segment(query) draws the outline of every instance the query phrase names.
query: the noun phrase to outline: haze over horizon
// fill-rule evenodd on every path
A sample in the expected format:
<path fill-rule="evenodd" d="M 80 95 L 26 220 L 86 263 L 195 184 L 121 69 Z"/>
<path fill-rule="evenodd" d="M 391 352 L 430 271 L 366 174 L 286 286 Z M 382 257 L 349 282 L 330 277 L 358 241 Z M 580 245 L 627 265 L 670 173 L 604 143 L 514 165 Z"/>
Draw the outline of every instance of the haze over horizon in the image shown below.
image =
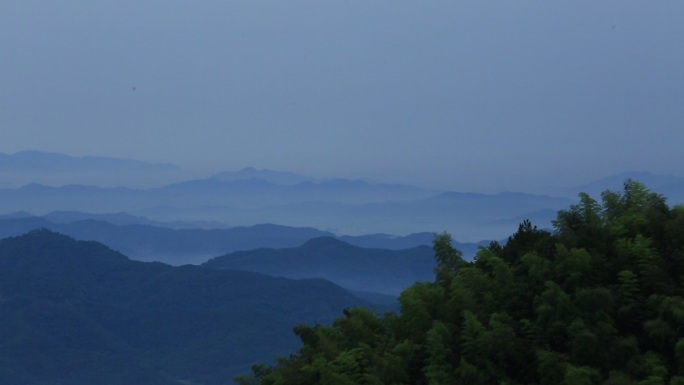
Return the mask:
<path fill-rule="evenodd" d="M 684 3 L 648 3 L 632 1 L 553 3 L 514 3 L 377 1 L 188 3 L 177 1 L 63 2 L 11 1 L 0 5 L 0 40 L 4 53 L 0 66 L 0 125 L 4 132 L 0 153 L 35 150 L 78 156 L 104 156 L 174 164 L 208 173 L 249 167 L 294 172 L 317 177 L 359 178 L 462 191 L 530 191 L 551 186 L 570 186 L 629 170 L 682 176 L 681 145 L 684 141 L 684 35 Z"/>
<path fill-rule="evenodd" d="M 346 178 L 335 175 L 314 176 L 282 169 L 259 168 L 249 165 L 236 169 L 224 169 L 218 172 L 203 170 L 196 170 L 171 162 L 148 162 L 138 159 L 101 156 L 95 155 L 75 156 L 63 153 L 34 150 L 24 150 L 11 153 L 0 153 L 0 188 L 16 188 L 29 184 L 39 184 L 56 187 L 70 185 L 89 185 L 103 187 L 153 188 L 181 182 L 213 178 L 222 180 L 261 179 L 275 184 L 292 185 L 304 182 L 322 183 L 336 181 L 361 181 L 371 184 L 381 184 L 411 187 L 435 191 L 457 191 L 446 188 L 438 188 L 407 182 L 400 182 L 384 179 L 371 179 L 351 176 Z M 654 173 L 647 170 L 629 170 L 593 179 L 586 178 L 573 185 L 569 184 L 550 186 L 545 190 L 530 189 L 513 191 L 501 188 L 495 191 L 462 190 L 458 192 L 474 192 L 492 194 L 515 192 L 534 194 L 567 195 L 571 191 L 590 184 L 596 184 L 605 189 L 618 189 L 617 178 L 621 184 L 628 178 L 643 182 L 650 186 L 647 180 L 657 180 L 661 183 L 668 183 L 675 179 L 684 179 L 682 175 Z M 611 181 L 609 185 L 600 185 L 602 181 Z"/>

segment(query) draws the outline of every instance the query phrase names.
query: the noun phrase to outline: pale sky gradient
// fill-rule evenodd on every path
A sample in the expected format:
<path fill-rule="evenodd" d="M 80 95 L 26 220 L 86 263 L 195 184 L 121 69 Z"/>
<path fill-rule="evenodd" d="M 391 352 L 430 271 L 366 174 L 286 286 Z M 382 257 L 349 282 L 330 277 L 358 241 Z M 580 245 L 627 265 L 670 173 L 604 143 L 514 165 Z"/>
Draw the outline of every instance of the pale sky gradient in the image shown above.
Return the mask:
<path fill-rule="evenodd" d="M 206 171 L 234 170 L 249 166 L 297 172 L 315 176 L 332 176 L 400 182 L 464 191 L 529 190 L 539 186 L 570 185 L 628 170 L 640 170 L 684 176 L 684 2 L 680 1 L 368 1 L 185 1 L 175 0 L 59 1 L 3 0 L 0 4 L 0 152 L 10 153 L 30 149 L 78 155 L 102 155 L 176 164 Z"/>

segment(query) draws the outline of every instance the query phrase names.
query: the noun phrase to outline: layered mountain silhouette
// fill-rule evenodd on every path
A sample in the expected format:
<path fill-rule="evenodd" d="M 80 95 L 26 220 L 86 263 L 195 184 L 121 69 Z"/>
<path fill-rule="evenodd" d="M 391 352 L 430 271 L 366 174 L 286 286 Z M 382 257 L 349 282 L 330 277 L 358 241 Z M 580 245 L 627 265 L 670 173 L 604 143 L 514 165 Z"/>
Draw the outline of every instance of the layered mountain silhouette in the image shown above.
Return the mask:
<path fill-rule="evenodd" d="M 212 257 L 236 250 L 246 250 L 262 247 L 292 247 L 313 238 L 332 234 L 311 228 L 297 228 L 267 224 L 226 229 L 175 229 L 157 226 L 139 224 L 115 225 L 104 221 L 92 219 L 84 219 L 73 222 L 54 223 L 43 217 L 0 218 L 0 238 L 19 235 L 34 229 L 45 228 L 65 234 L 81 240 L 91 240 L 100 242 L 127 255 L 136 260 L 145 261 L 158 261 L 173 265 L 192 264 L 199 264 Z"/>
<path fill-rule="evenodd" d="M 238 269 L 294 279 L 320 277 L 357 292 L 370 292 L 398 296 L 401 291 L 417 281 L 431 281 L 434 276 L 435 259 L 432 247 L 423 246 L 402 250 L 389 250 L 358 247 L 331 237 L 322 237 L 310 240 L 299 247 L 278 249 L 264 248 L 248 251 L 240 251 L 214 258 L 206 262 L 202 266 L 221 269 Z"/>
<path fill-rule="evenodd" d="M 33 184 L 17 189 L 0 189 L 0 210 L 7 213 L 22 210 L 40 215 L 56 211 L 81 211 L 99 214 L 121 212 L 146 217 L 158 222 L 199 221 L 224 223 L 233 226 L 249 226 L 265 223 L 296 227 L 312 227 L 342 235 L 360 235 L 376 233 L 403 235 L 420 232 L 451 231 L 458 241 L 476 241 L 502 237 L 519 223 L 517 218 L 533 212 L 553 213 L 570 203 L 570 199 L 536 195 L 504 193 L 495 195 L 468 193 L 445 193 L 424 197 L 427 192 L 420 192 L 417 199 L 412 188 L 371 185 L 364 182 L 324 182 L 332 185 L 305 182 L 295 186 L 281 186 L 258 180 L 223 182 L 216 180 L 202 180 L 143 190 L 73 185 L 57 187 Z M 539 227 L 548 227 L 553 216 L 541 217 Z"/>
<path fill-rule="evenodd" d="M 123 253 L 133 259 L 143 261 L 158 261 L 173 265 L 198 264 L 217 256 L 236 251 L 264 248 L 279 248 L 296 247 L 314 238 L 329 236 L 335 236 L 332 233 L 304 227 L 299 228 L 267 224 L 244 227 L 209 229 L 187 228 L 196 223 L 164 223 L 120 213 L 116 214 L 91 214 L 75 212 L 53 212 L 41 217 L 37 217 L 25 212 L 18 212 L 0 217 L 0 238 L 20 235 L 32 230 L 45 228 L 71 236 L 77 239 L 97 241 Z M 400 236 L 395 236 L 384 234 L 372 234 L 361 236 L 341 236 L 337 238 L 354 245 L 369 248 L 397 250 L 411 248 L 422 245 L 430 247 L 435 234 L 426 232 Z M 455 243 L 468 259 L 474 256 L 478 246 L 482 244 L 468 243 Z"/>
<path fill-rule="evenodd" d="M 121 213 L 148 218 L 153 222 L 179 223 L 194 222 L 203 228 L 251 226 L 266 223 L 295 227 L 312 227 L 340 235 L 362 235 L 379 233 L 399 235 L 426 232 L 450 231 L 459 242 L 470 242 L 503 237 L 518 224 L 517 218 L 536 212 L 540 227 L 548 227 L 553 216 L 545 215 L 567 206 L 571 199 L 528 194 L 481 194 L 438 191 L 405 185 L 358 180 L 313 178 L 288 172 L 249 168 L 219 173 L 207 178 L 190 177 L 174 165 L 148 163 L 116 158 L 78 157 L 37 152 L 24 152 L 0 157 L 0 213 L 10 213 L 22 210 L 41 216 L 56 211 L 76 211 L 96 214 Z M 175 183 L 160 183 L 163 179 Z"/>
<path fill-rule="evenodd" d="M 47 230 L 35 230 L 23 236 L 0 239 L 0 374 L 3 383 L 12 384 L 174 384 L 227 384 L 233 375 L 246 371 L 251 364 L 291 352 L 299 344 L 290 329 L 299 323 L 327 323 L 337 316 L 346 307 L 368 304 L 330 282 L 318 279 L 296 281 L 243 271 L 216 270 L 192 266 L 173 267 L 159 263 L 136 262 L 98 243 L 81 241 Z"/>
<path fill-rule="evenodd" d="M 579 191 L 585 191 L 600 200 L 600 193 L 607 188 L 619 190 L 626 177 L 641 180 L 670 197 L 670 203 L 684 203 L 684 178 L 672 176 L 630 172 L 602 179 L 574 189 L 556 189 L 554 195 L 504 192 L 496 194 L 438 191 L 403 185 L 344 179 L 319 179 L 288 172 L 248 168 L 214 174 L 210 177 L 194 175 L 190 177 L 174 165 L 148 163 L 116 158 L 78 157 L 29 151 L 10 155 L 0 154 L 0 213 L 10 213 L 22 210 L 38 215 L 44 215 L 54 211 L 77 211 L 97 214 L 122 213 L 148 218 L 153 222 L 179 223 L 194 222 L 201 228 L 250 226 L 266 223 L 295 227 L 311 227 L 339 235 L 362 235 L 378 233 L 404 235 L 415 233 L 449 231 L 458 242 L 470 242 L 503 238 L 524 219 L 531 219 L 539 228 L 550 228 L 557 211 L 573 203 Z"/>

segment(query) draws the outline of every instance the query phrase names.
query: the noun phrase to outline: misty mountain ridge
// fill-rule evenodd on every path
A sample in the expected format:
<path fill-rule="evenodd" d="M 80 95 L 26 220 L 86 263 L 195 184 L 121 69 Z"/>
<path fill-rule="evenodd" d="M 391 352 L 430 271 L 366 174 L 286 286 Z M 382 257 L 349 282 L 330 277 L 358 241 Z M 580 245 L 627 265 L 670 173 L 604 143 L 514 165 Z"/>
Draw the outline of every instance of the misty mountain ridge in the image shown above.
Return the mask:
<path fill-rule="evenodd" d="M 182 221 L 164 222 L 151 220 L 145 217 L 132 215 L 126 212 L 110 213 L 88 213 L 76 211 L 53 211 L 40 217 L 57 224 L 70 223 L 86 220 L 96 220 L 120 226 L 127 225 L 144 225 L 174 229 L 226 229 L 231 227 L 224 223 L 208 221 Z M 34 216 L 29 213 L 23 212 L 24 216 Z M 7 217 L 0 215 L 0 218 Z"/>
<path fill-rule="evenodd" d="M 45 184 L 51 186 L 63 186 L 68 184 L 113 187 L 151 188 L 149 181 L 134 179 L 141 177 L 145 179 L 163 180 L 158 174 L 167 175 L 166 172 L 178 172 L 174 177 L 166 181 L 165 185 L 203 178 L 198 172 L 192 173 L 173 163 L 153 163 L 127 158 L 96 156 L 74 156 L 58 153 L 33 150 L 26 150 L 10 154 L 0 152 L 0 187 L 9 188 L 17 188 L 30 183 Z M 553 195 L 575 198 L 578 192 L 588 192 L 592 194 L 599 194 L 606 189 L 619 189 L 627 178 L 638 180 L 656 189 L 661 186 L 675 186 L 683 183 L 684 177 L 651 173 L 647 171 L 627 171 L 592 180 L 585 184 L 569 188 L 551 188 L 542 190 Z M 232 182 L 248 179 L 258 179 L 284 186 L 290 186 L 304 182 L 324 182 L 334 180 L 356 181 L 347 179 L 330 177 L 324 178 L 308 176 L 288 171 L 276 171 L 248 166 L 236 171 L 225 171 L 216 173 L 205 179 L 215 179 L 226 182 Z M 400 186 L 409 186 L 403 184 L 369 181 L 359 179 L 358 181 L 374 184 L 380 184 Z M 112 181 L 125 173 L 130 174 L 126 181 L 131 183 L 119 183 Z M 92 174 L 100 174 L 96 179 Z M 533 191 L 520 191 L 527 194 Z"/>
<path fill-rule="evenodd" d="M 247 250 L 262 247 L 290 247 L 297 246 L 313 238 L 332 234 L 311 228 L 296 228 L 263 224 L 250 227 L 241 227 L 226 229 L 178 229 L 142 224 L 132 224 L 116 225 L 102 220 L 90 219 L 85 216 L 75 221 L 56 223 L 49 220 L 53 215 L 48 214 L 44 217 L 6 217 L 0 219 L 0 238 L 18 236 L 30 231 L 43 228 L 62 233 L 80 240 L 100 242 L 139 261 L 160 261 L 171 265 L 198 264 L 218 255 L 237 250 Z"/>
<path fill-rule="evenodd" d="M 237 207 L 264 207 L 290 203 L 317 202 L 334 202 L 351 204 L 376 203 L 395 201 L 409 201 L 432 196 L 439 192 L 404 185 L 381 183 L 374 183 L 361 180 L 351 180 L 334 178 L 317 181 L 308 180 L 288 185 L 278 184 L 266 179 L 252 178 L 231 180 L 227 181 L 215 178 L 209 178 L 186 181 L 157 188 L 150 190 L 166 197 L 171 197 L 177 194 L 203 194 L 205 205 L 221 202 L 231 202 L 230 206 Z"/>
<path fill-rule="evenodd" d="M 219 173 L 213 178 L 184 179 L 150 188 L 69 184 L 58 187 L 33 182 L 18 188 L 0 188 L 0 212 L 10 213 L 22 210 L 40 215 L 58 211 L 74 211 L 102 214 L 120 212 L 148 218 L 153 222 L 179 223 L 179 228 L 185 227 L 182 222 L 191 222 L 202 228 L 219 227 L 241 227 L 267 223 L 293 227 L 312 227 L 336 234 L 357 236 L 379 233 L 405 236 L 414 233 L 448 231 L 460 242 L 478 242 L 482 239 L 501 239 L 524 218 L 533 219 L 540 228 L 549 228 L 556 212 L 574 201 L 577 191 L 570 189 L 556 196 L 515 192 L 489 194 L 431 190 L 413 186 L 342 179 L 319 179 L 283 171 L 261 170 L 249 167 L 238 171 Z M 149 164 L 141 162 L 92 157 L 79 158 L 36 152 L 27 152 L 8 156 L 13 162 L 25 158 L 31 160 L 33 168 L 49 171 L 51 156 L 67 160 L 62 168 L 98 170 L 98 179 L 113 176 L 105 166 L 111 163 L 131 165 L 155 174 L 162 169 L 175 170 L 174 166 Z M 684 202 L 684 178 L 640 173 L 626 173 L 596 181 L 584 186 L 594 198 L 600 199 L 600 193 L 613 183 L 618 190 L 626 175 L 659 182 L 655 187 L 671 197 L 670 203 Z M 0 166 L 0 179 L 7 184 L 9 174 Z M 24 178 L 39 174 L 27 173 Z"/>
<path fill-rule="evenodd" d="M 221 269 L 232 269 L 252 271 L 264 274 L 294 279 L 312 278 L 316 277 L 326 279 L 352 291 L 377 293 L 396 296 L 403 290 L 417 281 L 429 281 L 433 279 L 435 263 L 432 247 L 422 246 L 401 250 L 389 250 L 359 247 L 332 237 L 318 237 L 310 240 L 298 247 L 277 249 L 263 248 L 247 251 L 240 251 L 217 257 L 205 262 L 202 266 Z"/>
<path fill-rule="evenodd" d="M 208 179 L 184 182 L 151 189 L 107 188 L 73 185 L 58 187 L 33 184 L 17 189 L 0 189 L 0 211 L 11 212 L 22 210 L 42 215 L 55 211 L 76 211 L 104 214 L 114 211 L 145 217 L 161 222 L 194 221 L 212 221 L 234 226 L 248 226 L 264 223 L 271 223 L 294 227 L 313 227 L 345 235 L 361 235 L 375 233 L 406 235 L 413 233 L 452 230 L 457 240 L 468 241 L 497 238 L 508 232 L 507 228 L 493 229 L 485 223 L 470 220 L 481 217 L 480 209 L 506 206 L 515 210 L 509 216 L 525 214 L 526 204 L 510 204 L 511 200 L 505 196 L 492 198 L 505 201 L 501 204 L 483 203 L 482 195 L 472 194 L 462 195 L 471 198 L 472 204 L 462 202 L 460 208 L 469 212 L 459 213 L 456 205 L 446 202 L 444 198 L 431 200 L 432 192 L 404 186 L 376 184 L 358 181 L 333 181 L 317 183 L 305 182 L 291 186 L 280 186 L 265 181 L 249 180 L 229 182 Z M 560 208 L 559 204 L 547 200 L 545 208 Z"/>
<path fill-rule="evenodd" d="M 425 190 L 416 190 L 400 186 L 372 185 L 365 182 L 323 182 L 317 185 L 306 182 L 291 186 L 280 186 L 265 181 L 249 180 L 226 182 L 209 179 L 185 182 L 152 189 L 105 188 L 73 185 L 55 187 L 33 184 L 17 189 L 0 189 L 0 211 L 13 212 L 18 209 L 42 215 L 55 211 L 76 211 L 104 214 L 114 211 L 145 217 L 157 222 L 202 221 L 224 223 L 228 226 L 250 226 L 262 223 L 270 223 L 293 227 L 313 227 L 341 235 L 362 235 L 376 233 L 407 235 L 411 233 L 449 231 L 461 242 L 475 242 L 485 239 L 500 239 L 519 223 L 518 218 L 534 213 L 549 213 L 546 218 L 537 215 L 539 227 L 549 227 L 555 211 L 567 206 L 571 199 L 519 193 L 502 193 L 496 195 L 448 192 L 435 195 Z"/>
<path fill-rule="evenodd" d="M 333 237 L 334 234 L 312 228 L 297 228 L 268 224 L 220 229 L 179 228 L 158 223 L 152 225 L 142 221 L 138 223 L 114 223 L 106 221 L 108 215 L 95 215 L 83 213 L 51 213 L 41 217 L 37 217 L 25 212 L 0 216 L 0 238 L 22 235 L 30 231 L 43 228 L 65 234 L 79 240 L 99 242 L 123 253 L 134 260 L 145 261 L 157 261 L 172 265 L 198 264 L 217 256 L 236 251 L 243 251 L 261 248 L 277 248 L 298 247 L 312 239 L 322 237 Z M 362 236 L 335 236 L 340 240 L 359 247 L 393 250 L 409 249 L 419 246 L 430 246 L 434 237 L 433 233 L 425 232 L 401 236 L 382 234 L 370 234 Z M 487 241 L 479 243 L 455 243 L 463 252 L 466 259 L 474 256 L 479 246 L 489 244 Z"/>

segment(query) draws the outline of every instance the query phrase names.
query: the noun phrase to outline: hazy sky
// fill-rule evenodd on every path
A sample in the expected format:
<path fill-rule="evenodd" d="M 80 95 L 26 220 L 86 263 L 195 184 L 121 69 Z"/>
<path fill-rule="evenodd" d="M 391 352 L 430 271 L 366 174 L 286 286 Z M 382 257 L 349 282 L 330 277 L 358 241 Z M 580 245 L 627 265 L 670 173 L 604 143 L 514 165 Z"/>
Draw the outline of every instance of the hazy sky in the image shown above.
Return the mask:
<path fill-rule="evenodd" d="M 309 174 L 404 182 L 460 190 L 525 190 L 538 185 L 571 184 L 632 169 L 684 176 L 684 1 L 607 1 L 294 1 L 65 0 L 59 1 L 3 0 L 0 4 L 0 153 L 32 149 L 78 155 L 103 155 L 172 163 L 208 171 L 233 170 L 251 166 Z"/>

